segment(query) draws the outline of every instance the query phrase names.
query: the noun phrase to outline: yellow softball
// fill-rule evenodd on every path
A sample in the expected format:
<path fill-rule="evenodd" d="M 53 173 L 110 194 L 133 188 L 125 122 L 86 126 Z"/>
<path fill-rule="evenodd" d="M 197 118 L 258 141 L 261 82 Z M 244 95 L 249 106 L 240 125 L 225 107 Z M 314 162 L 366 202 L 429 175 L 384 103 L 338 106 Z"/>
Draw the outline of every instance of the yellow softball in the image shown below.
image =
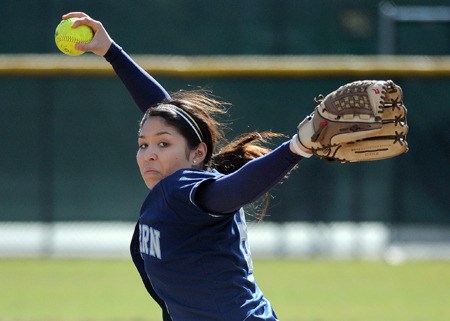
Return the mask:
<path fill-rule="evenodd" d="M 72 56 L 77 56 L 82 54 L 85 52 L 75 49 L 75 45 L 78 43 L 87 43 L 91 41 L 93 37 L 93 32 L 91 28 L 85 25 L 82 25 L 76 28 L 72 28 L 72 25 L 77 18 L 69 18 L 60 22 L 56 28 L 55 33 L 55 43 L 59 50 L 65 54 Z"/>

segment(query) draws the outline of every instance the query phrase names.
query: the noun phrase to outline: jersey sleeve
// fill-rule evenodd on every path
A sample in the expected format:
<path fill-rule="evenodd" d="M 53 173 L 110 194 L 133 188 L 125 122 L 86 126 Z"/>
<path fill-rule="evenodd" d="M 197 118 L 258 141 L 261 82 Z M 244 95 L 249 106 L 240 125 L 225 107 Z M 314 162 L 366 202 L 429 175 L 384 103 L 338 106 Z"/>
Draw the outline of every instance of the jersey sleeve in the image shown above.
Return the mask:
<path fill-rule="evenodd" d="M 144 113 L 151 106 L 170 98 L 170 96 L 166 90 L 149 74 L 142 68 L 119 46 L 114 41 L 104 57 L 112 66 L 115 72 L 125 86 L 139 108 Z"/>
<path fill-rule="evenodd" d="M 218 213 L 233 213 L 243 206 L 251 203 L 257 200 L 283 179 L 289 171 L 293 169 L 302 158 L 302 157 L 292 152 L 289 148 L 289 142 L 285 142 L 280 146 L 264 156 L 254 159 L 246 164 L 238 170 L 230 174 L 211 180 L 207 180 L 198 186 L 193 197 L 196 204 L 207 212 Z"/>

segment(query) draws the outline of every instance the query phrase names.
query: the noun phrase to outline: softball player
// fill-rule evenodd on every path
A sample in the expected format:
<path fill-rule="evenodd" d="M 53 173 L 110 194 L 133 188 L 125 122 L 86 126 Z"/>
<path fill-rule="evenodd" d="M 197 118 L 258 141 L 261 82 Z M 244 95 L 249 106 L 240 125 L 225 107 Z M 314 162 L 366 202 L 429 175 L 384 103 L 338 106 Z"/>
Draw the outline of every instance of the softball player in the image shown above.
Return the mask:
<path fill-rule="evenodd" d="M 218 152 L 214 149 L 223 139 L 220 125 L 213 117 L 215 113 L 222 112 L 222 103 L 203 91 L 180 91 L 170 96 L 165 89 L 131 59 L 108 35 L 101 23 L 92 19 L 82 12 L 64 14 L 63 19 L 74 17 L 83 18 L 74 25 L 85 24 L 91 27 L 96 35 L 90 44 L 78 44 L 78 49 L 106 57 L 144 114 L 139 129 L 137 161 L 142 177 L 149 190 L 140 212 L 140 216 L 131 243 L 131 255 L 147 290 L 162 308 L 164 320 L 198 321 L 207 320 L 245 320 L 249 321 L 262 320 L 271 321 L 278 320 L 270 302 L 265 298 L 254 279 L 243 206 L 261 198 L 289 172 L 304 157 L 308 157 L 311 153 L 291 140 L 270 151 L 258 144 L 278 134 L 269 132 L 249 134 L 234 141 Z"/>

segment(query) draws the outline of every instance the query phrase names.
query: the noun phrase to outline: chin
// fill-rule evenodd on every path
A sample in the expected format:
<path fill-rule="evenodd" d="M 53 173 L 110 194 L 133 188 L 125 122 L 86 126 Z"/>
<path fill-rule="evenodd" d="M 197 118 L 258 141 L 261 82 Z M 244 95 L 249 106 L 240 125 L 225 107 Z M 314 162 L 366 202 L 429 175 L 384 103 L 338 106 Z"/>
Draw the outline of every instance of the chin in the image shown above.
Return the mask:
<path fill-rule="evenodd" d="M 146 183 L 147 188 L 149 189 L 153 189 L 153 187 L 157 184 L 152 184 Z"/>
<path fill-rule="evenodd" d="M 153 189 L 154 187 L 158 182 L 152 181 L 144 181 L 146 186 L 150 189 Z"/>

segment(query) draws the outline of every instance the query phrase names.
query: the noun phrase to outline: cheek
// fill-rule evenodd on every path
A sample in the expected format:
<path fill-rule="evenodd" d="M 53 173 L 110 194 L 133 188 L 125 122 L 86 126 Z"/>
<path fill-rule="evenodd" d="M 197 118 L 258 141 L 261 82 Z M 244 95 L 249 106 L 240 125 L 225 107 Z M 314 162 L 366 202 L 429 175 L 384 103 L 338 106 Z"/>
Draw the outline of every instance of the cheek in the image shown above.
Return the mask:
<path fill-rule="evenodd" d="M 141 167 L 143 162 L 143 158 L 142 154 L 138 152 L 136 155 L 136 160 L 137 164 L 139 167 L 140 169 Z"/>
<path fill-rule="evenodd" d="M 168 162 L 163 162 L 162 165 L 167 171 L 169 175 L 170 172 L 170 174 L 180 169 L 189 167 L 189 161 L 184 153 L 176 153 L 171 156 L 168 160 Z"/>

